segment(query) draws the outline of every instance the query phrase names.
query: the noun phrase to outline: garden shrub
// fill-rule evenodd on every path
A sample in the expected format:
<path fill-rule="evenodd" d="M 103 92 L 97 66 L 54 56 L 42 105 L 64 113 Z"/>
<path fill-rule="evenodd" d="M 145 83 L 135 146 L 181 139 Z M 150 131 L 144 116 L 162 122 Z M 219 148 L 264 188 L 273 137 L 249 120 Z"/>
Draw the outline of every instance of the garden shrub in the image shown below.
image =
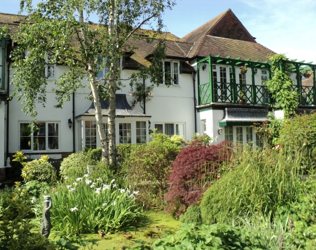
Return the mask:
<path fill-rule="evenodd" d="M 151 207 L 152 208 L 162 206 L 165 194 L 168 184 L 168 180 L 167 176 L 170 169 L 170 164 L 174 161 L 182 146 L 177 142 L 172 141 L 169 136 L 162 134 L 152 133 L 152 141 L 145 145 L 139 145 L 132 148 L 129 157 L 125 162 L 125 169 L 127 176 L 127 183 L 140 192 L 136 199 L 143 204 L 147 208 Z"/>
<path fill-rule="evenodd" d="M 28 219 L 32 213 L 31 209 L 31 205 L 30 198 L 26 190 L 21 189 L 21 188 L 18 184 L 17 187 L 9 189 L 10 188 L 5 188 L 4 190 L 0 190 L 0 250 L 18 250 L 22 249 L 29 250 L 51 250 L 56 249 L 53 243 L 50 243 L 48 239 L 47 239 L 38 233 L 34 233 L 37 231 L 34 224 Z"/>
<path fill-rule="evenodd" d="M 284 205 L 296 200 L 297 194 L 297 188 L 299 181 L 299 170 L 300 166 L 299 161 L 294 158 L 281 153 L 275 149 L 266 149 L 262 151 L 258 151 L 249 149 L 244 151 L 236 163 L 237 165 L 234 170 L 224 175 L 217 181 L 204 193 L 201 204 L 201 210 L 203 223 L 210 224 L 217 222 L 226 222 L 230 223 L 233 219 L 250 215 L 255 215 L 269 216 L 273 217 L 280 206 Z"/>
<path fill-rule="evenodd" d="M 306 114 L 302 115 L 297 115 L 290 119 L 285 120 L 280 130 L 280 135 L 278 143 L 282 149 L 288 153 L 293 154 L 299 154 L 302 167 L 306 169 L 306 172 L 311 169 L 315 168 L 316 164 L 316 113 L 313 113 L 309 115 Z"/>
<path fill-rule="evenodd" d="M 205 136 L 196 139 L 187 147 L 182 148 L 180 152 L 173 163 L 171 164 L 172 168 L 169 180 L 170 187 L 164 199 L 169 203 L 167 204 L 166 211 L 176 216 L 177 217 L 185 211 L 187 207 L 195 203 L 200 199 L 202 194 L 217 178 L 221 165 L 228 161 L 229 161 L 231 154 L 230 143 L 226 141 L 222 142 L 217 145 L 209 145 L 208 143 L 209 139 L 205 140 Z"/>
<path fill-rule="evenodd" d="M 22 171 L 22 177 L 24 180 L 24 182 L 35 180 L 42 182 L 52 183 L 52 182 L 56 181 L 56 175 L 54 167 L 48 162 L 48 157 L 46 156 L 41 156 L 41 159 L 31 161 L 26 163 L 23 168 Z"/>
<path fill-rule="evenodd" d="M 77 179 L 75 178 L 81 177 L 85 174 L 87 173 L 87 165 L 94 165 L 95 161 L 91 160 L 88 156 L 86 152 L 81 151 L 72 154 L 65 158 L 63 160 L 60 167 L 60 175 L 63 180 L 67 183 L 72 183 Z"/>
<path fill-rule="evenodd" d="M 229 250 L 238 249 L 249 250 L 270 249 L 266 247 L 267 243 L 264 239 L 261 239 L 251 232 L 243 230 L 242 229 L 223 224 L 205 225 L 198 226 L 192 225 L 184 224 L 182 229 L 178 231 L 174 235 L 170 235 L 164 238 L 156 240 L 153 244 L 153 249 L 222 249 Z"/>
<path fill-rule="evenodd" d="M 179 218 L 181 222 L 189 224 L 194 224 L 198 225 L 202 223 L 201 211 L 199 206 L 196 204 L 192 204 L 194 205 L 189 206 L 184 214 L 181 214 Z"/>
<path fill-rule="evenodd" d="M 30 195 L 34 197 L 38 197 L 42 194 L 47 194 L 50 189 L 50 187 L 48 183 L 46 182 L 41 182 L 37 180 L 33 180 L 29 181 L 20 187 L 26 190 L 29 194 Z"/>
<path fill-rule="evenodd" d="M 53 206 L 51 213 L 51 219 L 54 229 L 58 230 L 67 235 L 78 235 L 84 233 L 96 233 L 100 230 L 105 233 L 109 232 L 113 232 L 125 226 L 131 225 L 137 218 L 141 216 L 141 210 L 134 200 L 138 192 L 127 189 L 119 188 L 114 179 L 110 182 L 105 182 L 99 177 L 95 179 L 88 175 L 82 177 L 78 177 L 76 181 L 70 185 L 62 185 L 57 187 L 51 195 Z"/>

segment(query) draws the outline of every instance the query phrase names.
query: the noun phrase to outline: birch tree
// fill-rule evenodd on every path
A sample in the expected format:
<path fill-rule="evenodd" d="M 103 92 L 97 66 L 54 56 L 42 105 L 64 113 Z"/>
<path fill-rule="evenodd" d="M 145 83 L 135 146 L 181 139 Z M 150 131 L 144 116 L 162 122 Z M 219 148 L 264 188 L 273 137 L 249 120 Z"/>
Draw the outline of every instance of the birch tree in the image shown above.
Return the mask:
<path fill-rule="evenodd" d="M 144 25 L 154 32 L 150 32 L 152 39 L 161 31 L 162 26 L 161 14 L 167 9 L 173 8 L 174 0 L 47 0 L 34 5 L 32 0 L 21 0 L 21 10 L 27 13 L 26 19 L 21 23 L 17 32 L 11 35 L 17 44 L 11 54 L 15 71 L 12 82 L 15 86 L 15 94 L 23 106 L 23 111 L 36 119 L 36 103 L 45 105 L 46 101 L 47 73 L 45 75 L 45 67 L 56 62 L 63 65 L 68 66 L 69 70 L 63 74 L 54 83 L 57 103 L 56 107 L 62 108 L 65 101 L 69 101 L 72 94 L 79 88 L 86 87 L 84 83 L 86 81 L 91 89 L 90 97 L 94 103 L 96 124 L 102 150 L 102 159 L 115 168 L 115 126 L 116 92 L 122 85 L 119 62 L 125 52 L 137 49 L 130 41 L 137 39 L 144 39 L 141 35 L 141 30 Z M 161 61 L 165 55 L 161 41 L 156 49 L 154 59 L 150 67 L 142 68 L 139 73 L 132 76 L 131 82 L 135 82 L 145 76 L 150 77 L 152 83 L 158 83 L 158 79 L 161 79 L 162 70 L 157 69 L 162 65 Z M 108 136 L 103 128 L 100 98 L 109 99 L 108 128 Z M 96 77 L 103 68 L 110 69 L 100 78 Z"/>

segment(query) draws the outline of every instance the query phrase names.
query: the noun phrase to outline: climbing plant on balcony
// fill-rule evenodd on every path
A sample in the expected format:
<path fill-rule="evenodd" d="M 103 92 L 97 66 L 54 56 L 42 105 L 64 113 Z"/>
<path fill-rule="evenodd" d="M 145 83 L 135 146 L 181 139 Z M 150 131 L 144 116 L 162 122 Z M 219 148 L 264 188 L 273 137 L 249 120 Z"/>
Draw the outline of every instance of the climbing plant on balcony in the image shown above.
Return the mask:
<path fill-rule="evenodd" d="M 275 108 L 282 108 L 284 112 L 285 116 L 289 116 L 293 115 L 295 111 L 298 106 L 299 102 L 298 92 L 293 88 L 293 82 L 290 77 L 291 72 L 292 64 L 288 62 L 286 56 L 283 54 L 277 54 L 270 57 L 269 59 L 272 63 L 271 72 L 272 70 L 272 78 L 265 84 L 268 90 L 271 94 L 273 99 L 276 101 Z"/>

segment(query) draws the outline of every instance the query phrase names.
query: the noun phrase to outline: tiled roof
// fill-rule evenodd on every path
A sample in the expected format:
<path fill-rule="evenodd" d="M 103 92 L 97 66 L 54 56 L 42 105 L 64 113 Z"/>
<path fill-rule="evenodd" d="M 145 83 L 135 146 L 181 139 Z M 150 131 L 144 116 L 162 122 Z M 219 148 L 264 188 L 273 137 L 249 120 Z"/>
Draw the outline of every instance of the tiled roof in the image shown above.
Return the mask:
<path fill-rule="evenodd" d="M 150 65 L 150 57 L 153 53 L 159 40 L 164 40 L 166 45 L 166 57 L 182 59 L 185 62 L 197 57 L 204 57 L 210 55 L 214 56 L 219 54 L 223 57 L 229 55 L 233 58 L 240 57 L 244 59 L 250 58 L 252 60 L 266 61 L 270 55 L 275 54 L 274 52 L 256 42 L 255 40 L 230 9 L 223 13 L 196 29 L 180 39 L 169 32 L 164 32 L 151 43 L 147 43 L 147 39 L 152 35 L 150 30 L 141 30 L 140 32 L 144 34 L 144 39 L 139 40 L 135 39 L 131 39 L 128 43 L 137 48 L 131 55 L 131 63 L 135 66 L 135 62 L 142 65 L 146 66 Z M 26 16 L 0 13 L 0 27 L 7 23 L 13 33 L 19 26 L 19 22 L 23 22 L 24 17 Z"/>
<path fill-rule="evenodd" d="M 276 53 L 271 50 L 258 43 L 251 42 L 231 39 L 224 38 L 211 36 L 207 36 L 201 45 L 200 50 L 198 56 L 205 57 L 209 55 L 214 56 L 219 55 L 222 57 L 231 56 L 231 58 L 235 58 L 239 57 L 244 60 L 249 58 L 252 61 L 259 60 L 260 62 L 267 61 L 269 57 Z"/>
<path fill-rule="evenodd" d="M 210 55 L 214 56 L 219 54 L 223 57 L 229 55 L 233 58 L 240 57 L 244 59 L 250 58 L 252 60 L 266 61 L 274 52 L 259 44 L 255 40 L 232 11 L 230 8 L 228 10 L 201 26 L 190 33 L 183 37 L 180 41 L 184 41 L 194 43 L 192 48 L 188 57 L 192 58 L 199 57 L 204 57 Z"/>

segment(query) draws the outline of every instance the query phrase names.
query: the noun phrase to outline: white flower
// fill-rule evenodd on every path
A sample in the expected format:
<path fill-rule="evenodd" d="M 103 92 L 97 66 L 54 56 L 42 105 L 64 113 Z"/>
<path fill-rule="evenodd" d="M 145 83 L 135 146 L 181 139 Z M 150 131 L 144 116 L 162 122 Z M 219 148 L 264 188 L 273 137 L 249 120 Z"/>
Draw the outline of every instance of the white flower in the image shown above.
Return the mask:
<path fill-rule="evenodd" d="M 80 177 L 75 180 L 77 181 L 82 181 L 82 178 Z"/>
<path fill-rule="evenodd" d="M 72 212 L 78 211 L 78 208 L 76 206 L 72 208 L 69 210 Z"/>
<path fill-rule="evenodd" d="M 79 184 L 76 182 L 74 182 L 73 185 L 75 185 L 75 186 Z"/>
<path fill-rule="evenodd" d="M 110 189 L 110 185 L 108 185 L 104 184 L 102 190 L 104 191 L 108 189 Z"/>
<path fill-rule="evenodd" d="M 133 199 L 134 198 L 135 198 L 134 194 L 131 194 L 129 197 Z"/>
<path fill-rule="evenodd" d="M 96 183 L 92 183 L 90 186 L 90 188 L 94 188 L 95 184 Z"/>
<path fill-rule="evenodd" d="M 67 185 L 67 187 L 66 185 L 67 189 L 71 188 L 71 185 Z"/>
<path fill-rule="evenodd" d="M 92 181 L 88 179 L 85 180 L 85 181 L 88 186 Z"/>
<path fill-rule="evenodd" d="M 107 204 L 108 203 L 103 203 L 102 206 L 106 206 Z"/>
<path fill-rule="evenodd" d="M 115 206 L 116 205 L 116 201 L 115 201 L 110 205 Z"/>
<path fill-rule="evenodd" d="M 95 180 L 102 182 L 103 182 L 102 178 L 100 177 Z"/>
<path fill-rule="evenodd" d="M 87 177 L 90 175 L 86 174 L 83 176 L 87 178 Z"/>
<path fill-rule="evenodd" d="M 133 194 L 136 195 L 140 192 L 138 191 L 133 191 Z"/>
<path fill-rule="evenodd" d="M 100 194 L 101 188 L 97 188 L 95 192 L 98 194 Z"/>
<path fill-rule="evenodd" d="M 33 197 L 32 196 L 31 203 L 34 203 L 36 199 L 37 198 Z"/>
<path fill-rule="evenodd" d="M 115 179 L 112 179 L 111 182 L 111 184 L 115 182 Z"/>
<path fill-rule="evenodd" d="M 77 189 L 73 188 L 71 188 L 70 187 L 69 192 L 75 191 Z"/>
<path fill-rule="evenodd" d="M 114 184 L 113 183 L 113 187 L 116 187 L 118 185 Z"/>
<path fill-rule="evenodd" d="M 125 191 L 125 189 L 119 189 L 120 193 L 124 193 Z"/>

